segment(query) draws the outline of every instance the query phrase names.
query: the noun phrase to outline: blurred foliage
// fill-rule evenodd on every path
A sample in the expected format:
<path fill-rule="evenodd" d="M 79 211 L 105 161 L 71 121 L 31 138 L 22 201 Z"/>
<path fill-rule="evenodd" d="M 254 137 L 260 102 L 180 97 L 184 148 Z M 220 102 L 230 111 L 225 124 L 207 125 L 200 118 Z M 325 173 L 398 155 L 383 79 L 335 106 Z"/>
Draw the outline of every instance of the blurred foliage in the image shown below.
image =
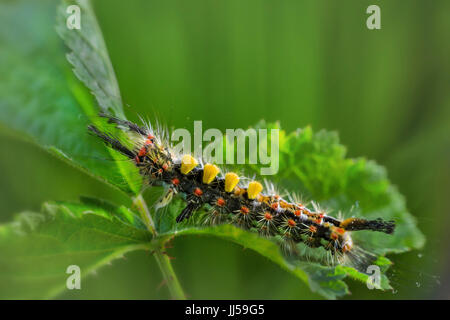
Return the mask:
<path fill-rule="evenodd" d="M 65 272 L 70 265 L 77 265 L 80 269 L 82 275 L 94 272 L 100 267 L 110 262 L 114 259 L 122 258 L 125 253 L 140 249 L 148 249 L 151 237 L 144 224 L 130 211 L 124 207 L 117 207 L 88 199 L 84 199 L 84 203 L 79 204 L 63 203 L 45 203 L 41 213 L 26 212 L 17 216 L 13 222 L 0 226 L 0 282 L 3 288 L 0 292 L 0 299 L 33 299 L 52 298 L 65 289 L 68 276 Z"/>
<path fill-rule="evenodd" d="M 419 217 L 420 226 L 429 240 L 421 259 L 415 253 L 394 258 L 398 280 L 398 294 L 371 292 L 356 283 L 351 286 L 353 297 L 390 298 L 449 296 L 444 286 L 436 286 L 435 275 L 448 276 L 448 241 L 442 241 L 449 223 L 447 194 L 449 187 L 449 68 L 448 19 L 444 18 L 450 4 L 445 1 L 413 1 L 408 5 L 399 2 L 381 1 L 383 29 L 377 32 L 365 29 L 365 9 L 371 1 L 349 1 L 345 3 L 308 1 L 136 1 L 95 1 L 95 7 L 117 75 L 125 103 L 133 106 L 125 111 L 129 117 L 136 119 L 138 113 L 154 119 L 154 114 L 175 127 L 189 127 L 193 120 L 201 119 L 205 128 L 245 128 L 262 118 L 272 121 L 279 120 L 287 131 L 310 124 L 315 128 L 337 129 L 351 156 L 364 154 L 387 166 L 391 178 L 407 197 L 409 210 Z M 184 237 L 175 241 L 171 254 L 175 256 L 174 265 L 191 297 L 231 298 L 294 298 L 317 297 L 300 290 L 301 283 L 254 254 L 225 242 Z M 53 26 L 55 10 L 52 1 L 43 3 L 23 2 L 23 10 L 8 12 L 2 4 L 1 21 L 9 26 L 0 30 L 0 46 L 16 50 L 12 54 L 0 49 L 1 67 L 18 68 L 16 72 L 2 72 L 0 103 L 13 98 L 18 112 L 23 112 L 20 106 L 31 103 L 33 98 L 49 95 L 43 104 L 35 100 L 36 110 L 48 118 L 39 128 L 22 124 L 28 130 L 45 130 L 52 122 L 50 105 L 69 104 L 53 95 L 41 74 L 53 66 L 39 64 L 39 55 L 53 57 L 55 64 L 65 63 Z M 1 139 L 2 150 L 10 151 L 0 161 L 2 172 L 1 188 L 2 208 L 1 221 L 7 221 L 13 212 L 37 208 L 48 199 L 72 200 L 82 193 L 110 198 L 120 205 L 127 199 L 51 158 L 5 129 Z M 162 288 L 155 294 L 159 275 L 148 256 L 132 254 L 130 264 L 118 263 L 98 279 L 89 278 L 86 288 L 77 293 L 69 292 L 63 297 L 119 297 L 123 298 L 166 297 Z M 12 76 L 17 77 L 38 94 L 11 96 L 2 84 L 13 85 L 18 82 Z M 64 83 L 54 79 L 72 78 L 67 74 L 49 77 L 53 88 Z M 67 131 L 48 135 L 49 139 L 63 139 L 71 132 L 69 126 Z M 19 72 L 31 64 L 38 69 Z M 146 280 L 153 289 L 138 285 Z M 37 51 L 29 51 L 35 43 L 40 44 Z M 147 279 L 147 269 L 155 272 Z M 131 289 L 122 292 L 122 285 Z"/>

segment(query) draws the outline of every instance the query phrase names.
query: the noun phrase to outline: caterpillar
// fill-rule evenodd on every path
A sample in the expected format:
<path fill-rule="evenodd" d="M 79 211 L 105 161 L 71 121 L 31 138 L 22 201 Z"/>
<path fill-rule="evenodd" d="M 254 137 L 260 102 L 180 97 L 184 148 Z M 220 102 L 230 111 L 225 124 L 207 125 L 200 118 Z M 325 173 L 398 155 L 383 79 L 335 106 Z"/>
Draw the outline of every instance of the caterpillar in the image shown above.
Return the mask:
<path fill-rule="evenodd" d="M 302 243 L 311 248 L 323 248 L 334 257 L 332 261 L 340 263 L 348 258 L 357 265 L 361 260 L 368 259 L 371 255 L 354 245 L 350 232 L 367 230 L 392 234 L 395 228 L 395 222 L 380 219 L 370 220 L 357 217 L 342 219 L 329 215 L 315 204 L 310 208 L 300 202 L 284 198 L 272 191 L 273 187 L 266 183 L 266 192 L 262 183 L 256 181 L 244 182 L 251 179 L 244 179 L 234 172 L 223 173 L 217 165 L 209 163 L 203 164 L 202 159 L 196 159 L 190 154 L 179 155 L 174 152 L 165 132 L 153 129 L 149 123 L 144 126 L 103 113 L 100 117 L 107 118 L 108 122 L 127 134 L 131 143 L 129 147 L 119 139 L 99 129 L 94 124 L 88 127 L 90 133 L 100 138 L 107 145 L 130 159 L 139 169 L 140 174 L 147 179 L 149 184 L 164 186 L 166 191 L 164 195 L 156 204 L 157 209 L 167 206 L 175 195 L 181 195 L 186 205 L 176 218 L 177 223 L 187 220 L 203 208 L 207 208 L 205 221 L 210 224 L 231 223 L 243 229 L 254 230 L 264 237 L 280 236 L 286 248 L 295 251 L 296 244 Z"/>

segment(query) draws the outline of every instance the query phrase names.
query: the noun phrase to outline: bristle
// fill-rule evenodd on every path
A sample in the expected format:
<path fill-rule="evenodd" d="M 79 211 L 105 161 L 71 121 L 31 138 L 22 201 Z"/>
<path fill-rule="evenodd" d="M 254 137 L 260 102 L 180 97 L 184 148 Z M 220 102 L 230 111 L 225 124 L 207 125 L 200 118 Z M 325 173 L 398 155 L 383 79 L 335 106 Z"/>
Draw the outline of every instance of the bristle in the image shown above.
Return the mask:
<path fill-rule="evenodd" d="M 349 231 L 369 230 L 383 232 L 389 234 L 393 234 L 395 227 L 395 221 L 384 221 L 381 219 L 371 220 L 367 220 L 359 218 L 349 218 L 341 222 L 341 227 L 342 227 Z"/>
<path fill-rule="evenodd" d="M 132 151 L 127 148 L 118 140 L 106 134 L 99 131 L 98 128 L 93 125 L 89 125 L 88 128 L 89 131 L 94 134 L 100 138 L 108 145 L 115 150 L 130 158 L 130 159 L 134 159 L 136 156 Z"/>

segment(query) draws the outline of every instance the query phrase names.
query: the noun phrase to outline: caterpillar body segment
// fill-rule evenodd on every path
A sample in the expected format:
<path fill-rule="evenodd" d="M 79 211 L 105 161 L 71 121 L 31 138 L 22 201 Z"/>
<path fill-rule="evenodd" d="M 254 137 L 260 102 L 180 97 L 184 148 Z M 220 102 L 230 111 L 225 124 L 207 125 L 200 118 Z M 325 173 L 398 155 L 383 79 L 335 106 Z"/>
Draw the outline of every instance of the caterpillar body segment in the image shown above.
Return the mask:
<path fill-rule="evenodd" d="M 142 127 L 128 121 L 119 119 L 102 114 L 110 123 L 114 123 L 120 129 L 129 133 L 133 148 L 128 150 L 121 142 L 102 132 L 94 126 L 89 126 L 89 130 L 112 148 L 127 156 L 139 169 L 141 174 L 153 185 L 164 185 L 167 189 L 167 193 L 154 207 L 160 208 L 168 204 L 175 194 L 183 194 L 187 205 L 176 218 L 177 223 L 187 220 L 205 206 L 209 209 L 204 221 L 211 224 L 232 223 L 244 229 L 257 230 L 261 236 L 281 236 L 287 247 L 291 248 L 301 241 L 311 248 L 322 247 L 333 255 L 341 258 L 345 256 L 358 262 L 365 253 L 360 253 L 362 249 L 355 247 L 350 232 L 364 230 L 383 232 L 389 234 L 393 233 L 395 226 L 394 222 L 380 219 L 368 220 L 361 218 L 351 218 L 343 220 L 330 216 L 315 206 L 312 210 L 300 203 L 284 199 L 267 188 L 270 193 L 265 193 L 262 183 L 254 180 L 245 185 L 241 183 L 242 179 L 234 172 L 222 173 L 218 166 L 208 163 L 203 165 L 201 159 L 196 159 L 189 154 L 177 155 L 167 141 L 161 137 L 167 135 L 154 131 L 150 126 Z"/>

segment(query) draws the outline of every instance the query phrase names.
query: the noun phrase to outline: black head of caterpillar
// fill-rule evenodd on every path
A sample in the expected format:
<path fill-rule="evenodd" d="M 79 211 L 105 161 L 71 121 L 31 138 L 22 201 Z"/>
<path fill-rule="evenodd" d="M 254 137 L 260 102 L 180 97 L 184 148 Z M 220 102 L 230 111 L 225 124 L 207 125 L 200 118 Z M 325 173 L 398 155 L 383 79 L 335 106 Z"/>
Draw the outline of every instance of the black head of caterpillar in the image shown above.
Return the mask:
<path fill-rule="evenodd" d="M 153 130 L 150 126 L 142 127 L 128 121 L 101 114 L 120 129 L 128 133 L 133 147 L 129 148 L 113 137 L 102 132 L 94 126 L 89 126 L 89 130 L 104 141 L 108 145 L 132 160 L 149 183 L 155 185 L 163 185 L 167 191 L 166 195 L 158 202 L 157 207 L 162 207 L 168 204 L 174 194 L 181 194 L 186 203 L 185 207 L 176 218 L 177 223 L 188 219 L 206 205 L 210 210 L 205 220 L 212 224 L 223 223 L 232 223 L 241 228 L 255 230 L 263 236 L 281 236 L 286 247 L 295 248 L 296 244 L 301 242 L 312 248 L 322 247 L 340 260 L 344 257 L 358 261 L 371 255 L 353 245 L 351 231 L 368 230 L 390 234 L 394 232 L 395 225 L 394 221 L 385 221 L 381 219 L 369 220 L 359 218 L 337 219 L 316 208 L 310 209 L 300 203 L 290 202 L 275 194 L 265 194 L 261 183 L 252 181 L 245 185 L 240 185 L 240 177 L 231 171 L 221 176 L 219 167 L 212 164 L 199 164 L 198 160 L 188 154 L 176 156 L 164 135 Z"/>

